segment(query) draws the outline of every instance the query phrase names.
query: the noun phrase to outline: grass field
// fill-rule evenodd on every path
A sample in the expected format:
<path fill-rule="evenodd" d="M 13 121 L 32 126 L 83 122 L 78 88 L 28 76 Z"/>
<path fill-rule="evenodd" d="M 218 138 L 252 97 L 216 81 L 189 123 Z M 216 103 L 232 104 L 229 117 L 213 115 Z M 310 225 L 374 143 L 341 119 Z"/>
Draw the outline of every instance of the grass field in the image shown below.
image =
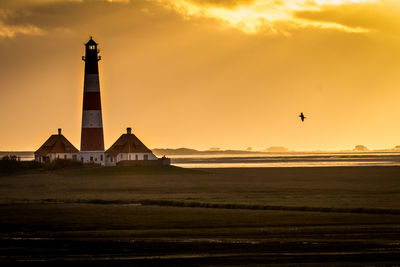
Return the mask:
<path fill-rule="evenodd" d="M 186 170 L 177 168 L 159 168 L 155 169 L 122 167 L 33 172 L 0 177 L 0 263 L 69 264 L 73 262 L 100 265 L 110 263 L 144 265 L 256 265 L 353 266 L 376 265 L 400 265 L 400 167 L 340 167 L 318 168 L 248 168 Z"/>

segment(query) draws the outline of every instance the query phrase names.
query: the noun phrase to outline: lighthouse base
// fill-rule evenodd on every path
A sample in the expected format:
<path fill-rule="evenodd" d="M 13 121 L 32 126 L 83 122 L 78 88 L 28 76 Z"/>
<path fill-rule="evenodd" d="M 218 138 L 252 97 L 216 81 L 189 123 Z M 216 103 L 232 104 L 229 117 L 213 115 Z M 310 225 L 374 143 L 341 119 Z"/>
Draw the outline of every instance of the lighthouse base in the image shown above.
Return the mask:
<path fill-rule="evenodd" d="M 82 151 L 80 152 L 79 153 L 79 158 L 78 158 L 82 163 L 87 164 L 98 164 L 104 166 L 105 166 L 105 152 L 103 151 Z"/>

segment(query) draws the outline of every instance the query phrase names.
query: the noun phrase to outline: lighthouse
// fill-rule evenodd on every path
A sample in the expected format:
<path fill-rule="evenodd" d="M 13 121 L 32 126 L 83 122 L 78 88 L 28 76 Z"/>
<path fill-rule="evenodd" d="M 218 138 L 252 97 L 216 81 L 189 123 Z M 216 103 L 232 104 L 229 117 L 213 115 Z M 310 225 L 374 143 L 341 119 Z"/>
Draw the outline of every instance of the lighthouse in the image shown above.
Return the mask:
<path fill-rule="evenodd" d="M 108 166 L 114 166 L 118 165 L 125 166 L 145 166 L 170 165 L 170 159 L 165 157 L 159 158 L 134 135 L 131 128 L 127 128 L 126 134 L 122 134 L 120 138 L 106 151 L 104 151 L 104 142 L 101 100 L 100 93 L 98 63 L 101 59 L 99 55 L 98 44 L 91 38 L 85 45 L 85 56 L 81 56 L 85 63 L 83 103 L 81 139 L 81 149 L 79 152 L 61 133 L 60 128 L 57 135 L 52 135 L 35 153 L 35 161 L 42 163 L 53 161 L 59 159 L 68 159 L 97 165 Z"/>
<path fill-rule="evenodd" d="M 84 83 L 83 104 L 81 140 L 81 161 L 86 163 L 91 162 L 104 165 L 104 141 L 102 117 L 102 113 L 99 80 L 98 62 L 101 58 L 99 55 L 98 44 L 91 38 L 85 45 L 85 54 L 82 58 L 85 63 Z"/>

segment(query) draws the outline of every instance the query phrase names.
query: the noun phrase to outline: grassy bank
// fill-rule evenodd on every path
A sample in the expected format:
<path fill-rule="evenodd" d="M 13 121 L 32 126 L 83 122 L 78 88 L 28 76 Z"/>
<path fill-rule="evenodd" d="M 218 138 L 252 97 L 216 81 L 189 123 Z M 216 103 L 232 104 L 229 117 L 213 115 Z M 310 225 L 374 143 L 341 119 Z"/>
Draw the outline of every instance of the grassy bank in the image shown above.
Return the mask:
<path fill-rule="evenodd" d="M 222 204 L 297 207 L 311 207 L 345 209 L 374 209 L 397 210 L 400 199 L 400 167 L 349 167 L 309 168 L 284 168 L 214 169 L 190 170 L 172 167 L 147 168 L 143 167 L 88 168 L 37 172 L 18 175 L 4 176 L 0 178 L 0 203 L 39 201 L 45 199 L 73 202 L 78 200 L 83 201 L 101 200 L 108 201 L 136 202 L 145 200 L 187 202 Z"/>
<path fill-rule="evenodd" d="M 44 171 L 5 176 L 0 179 L 0 263 L 10 263 L 15 261 L 54 264 L 77 263 L 103 265 L 111 263 L 143 265 L 227 265 L 284 265 L 347 266 L 397 264 L 400 257 L 400 216 L 398 212 L 400 200 L 400 167 L 364 167 L 215 169 L 189 170 L 172 167 L 155 169 L 151 168 L 118 167 L 114 168 L 87 168 Z"/>

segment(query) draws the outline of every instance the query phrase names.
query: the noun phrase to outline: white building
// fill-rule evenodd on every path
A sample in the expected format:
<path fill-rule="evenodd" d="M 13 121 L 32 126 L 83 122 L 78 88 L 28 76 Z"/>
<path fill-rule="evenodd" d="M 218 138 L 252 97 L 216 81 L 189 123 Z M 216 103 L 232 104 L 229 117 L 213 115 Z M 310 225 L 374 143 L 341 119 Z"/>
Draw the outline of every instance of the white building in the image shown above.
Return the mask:
<path fill-rule="evenodd" d="M 158 159 L 152 152 L 149 148 L 148 148 L 132 133 L 131 128 L 127 128 L 127 133 L 121 135 L 113 145 L 106 151 L 80 151 L 73 146 L 61 133 L 61 129 L 58 129 L 58 135 L 53 135 L 34 153 L 35 157 L 35 161 L 43 163 L 53 161 L 56 159 L 65 159 L 79 161 L 85 164 L 98 164 L 104 166 L 114 166 L 118 165 L 125 166 L 143 166 L 166 165 L 170 165 L 170 159 L 165 157 Z"/>
<path fill-rule="evenodd" d="M 74 147 L 61 133 L 61 129 L 58 129 L 58 135 L 51 135 L 47 140 L 38 150 L 34 152 L 35 161 L 43 163 L 55 160 L 56 159 L 61 159 L 78 160 L 79 150 Z"/>
<path fill-rule="evenodd" d="M 151 150 L 144 145 L 134 134 L 132 134 L 131 128 L 127 128 L 127 133 L 121 135 L 117 141 L 105 152 L 105 166 L 126 165 L 154 165 L 158 164 L 158 158 L 153 154 Z"/>

